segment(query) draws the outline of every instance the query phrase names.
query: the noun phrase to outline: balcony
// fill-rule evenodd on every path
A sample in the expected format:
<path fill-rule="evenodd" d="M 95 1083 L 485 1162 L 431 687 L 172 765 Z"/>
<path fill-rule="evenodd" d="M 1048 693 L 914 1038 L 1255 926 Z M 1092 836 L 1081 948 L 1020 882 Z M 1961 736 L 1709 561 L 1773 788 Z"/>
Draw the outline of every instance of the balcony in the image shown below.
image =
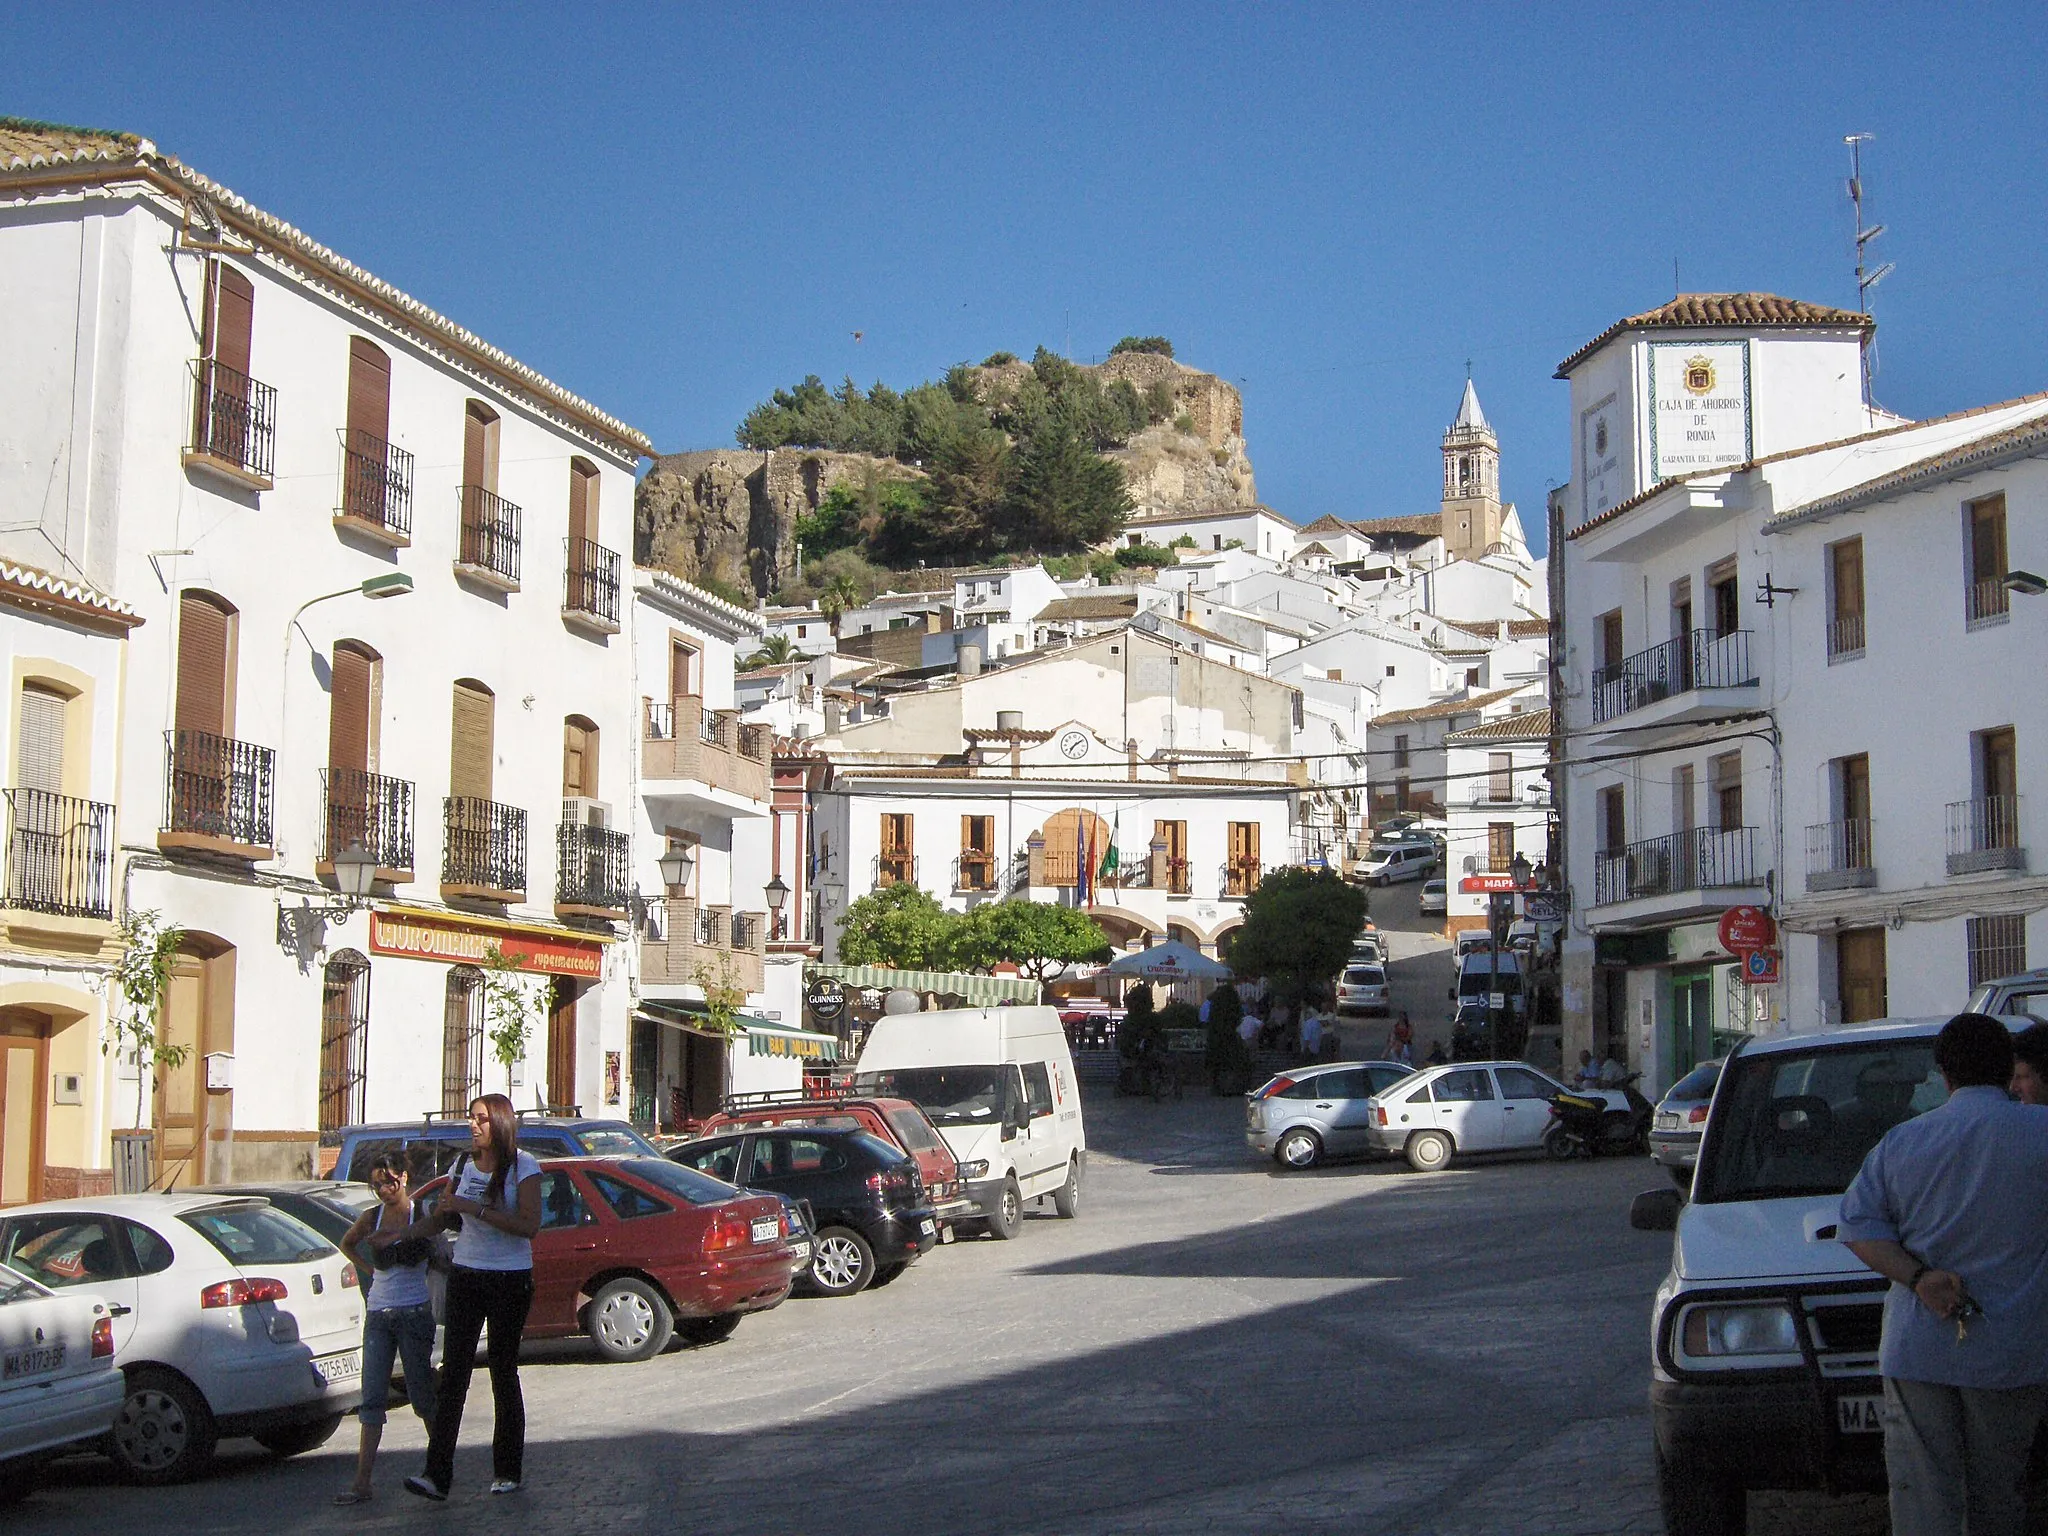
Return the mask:
<path fill-rule="evenodd" d="M 114 806 L 34 789 L 18 788 L 5 791 L 8 815 L 5 904 L 8 908 L 64 917 L 110 920 Z"/>
<path fill-rule="evenodd" d="M 444 854 L 441 887 L 442 896 L 505 903 L 524 900 L 527 869 L 527 816 L 523 809 L 476 797 L 451 796 L 444 799 Z"/>
<path fill-rule="evenodd" d="M 1965 587 L 1966 629 L 1973 629 L 2006 622 L 2009 616 L 2010 595 L 2004 576 L 2000 575 L 1971 582 Z"/>
<path fill-rule="evenodd" d="M 1706 826 L 1637 842 L 1596 855 L 1593 905 L 1602 907 L 1655 901 L 1658 910 L 1639 914 L 1660 919 L 1680 914 L 1678 908 L 1691 906 L 1710 907 L 1728 904 L 1711 893 L 1761 886 L 1765 877 L 1754 856 L 1755 829 L 1750 827 L 1716 828 Z"/>
<path fill-rule="evenodd" d="M 620 632 L 620 556 L 590 539 L 565 539 L 565 580 L 562 616 L 565 623 L 592 633 L 606 635 Z"/>
<path fill-rule="evenodd" d="M 1640 724 L 1678 724 L 1753 704 L 1758 681 L 1748 656 L 1750 632 L 1737 630 L 1722 635 L 1710 630 L 1696 630 L 1594 671 L 1591 691 L 1593 720 L 1597 724 L 1662 705 Z"/>
<path fill-rule="evenodd" d="M 184 466 L 214 474 L 244 489 L 263 491 L 273 487 L 277 390 L 213 360 L 202 358 L 191 363 L 194 402 L 191 439 L 183 453 Z"/>
<path fill-rule="evenodd" d="M 1951 803 L 1946 807 L 1947 829 L 1946 871 L 1949 876 L 2001 871 L 2025 871 L 2026 853 L 2020 837 L 2019 818 L 2020 798 L 2016 796 L 1991 796 Z"/>
<path fill-rule="evenodd" d="M 1860 658 L 1865 652 L 1866 631 L 1864 615 L 1859 613 L 1839 616 L 1827 625 L 1827 658 L 1830 664 Z"/>
<path fill-rule="evenodd" d="M 1878 881 L 1872 853 L 1872 822 L 1867 819 L 1851 819 L 1807 826 L 1807 888 L 1811 893 L 1874 887 Z"/>
<path fill-rule="evenodd" d="M 988 851 L 974 851 L 961 854 L 953 862 L 953 891 L 960 894 L 993 893 L 997 890 L 998 871 L 996 855 Z"/>
<path fill-rule="evenodd" d="M 1246 897 L 1256 890 L 1262 878 L 1262 868 L 1258 858 L 1238 858 L 1224 861 L 1219 876 L 1219 894 L 1225 897 Z"/>
<path fill-rule="evenodd" d="M 460 513 L 459 551 L 453 568 L 458 577 L 506 595 L 520 590 L 520 537 L 521 509 L 483 486 L 463 485 L 458 490 Z"/>
<path fill-rule="evenodd" d="M 919 883 L 921 862 L 916 856 L 902 850 L 889 849 L 876 855 L 871 866 L 872 888 L 877 889 L 890 885 Z"/>
<path fill-rule="evenodd" d="M 557 827 L 557 872 L 555 911 L 558 917 L 583 917 L 617 921 L 625 917 L 631 904 L 633 887 L 629 837 L 625 832 L 578 822 L 562 822 Z"/>
<path fill-rule="evenodd" d="M 668 702 L 644 701 L 641 774 L 651 810 L 661 811 L 660 801 L 671 801 L 675 810 L 750 816 L 766 815 L 769 793 L 772 732 L 767 726 L 742 724 L 736 711 L 706 711 L 700 698 L 687 696 Z"/>
<path fill-rule="evenodd" d="M 270 749 L 205 732 L 175 729 L 166 733 L 165 808 L 157 844 L 162 850 L 211 854 L 251 861 L 272 859 L 274 852 L 273 821 L 274 752 Z"/>
<path fill-rule="evenodd" d="M 733 912 L 729 907 L 702 905 L 690 898 L 668 898 L 659 935 L 644 939 L 641 945 L 641 980 L 643 987 L 697 987 L 730 986 L 748 993 L 758 993 L 762 987 L 767 921 L 764 912 Z"/>
<path fill-rule="evenodd" d="M 343 767 L 322 770 L 322 804 L 326 807 L 315 872 L 324 875 L 332 874 L 334 855 L 359 846 L 375 859 L 377 881 L 400 884 L 414 878 L 414 786 L 410 781 Z"/>
<path fill-rule="evenodd" d="M 334 514 L 334 526 L 363 536 L 389 548 L 402 548 L 410 545 L 413 455 L 363 431 L 338 433 L 342 446 L 341 501 Z"/>

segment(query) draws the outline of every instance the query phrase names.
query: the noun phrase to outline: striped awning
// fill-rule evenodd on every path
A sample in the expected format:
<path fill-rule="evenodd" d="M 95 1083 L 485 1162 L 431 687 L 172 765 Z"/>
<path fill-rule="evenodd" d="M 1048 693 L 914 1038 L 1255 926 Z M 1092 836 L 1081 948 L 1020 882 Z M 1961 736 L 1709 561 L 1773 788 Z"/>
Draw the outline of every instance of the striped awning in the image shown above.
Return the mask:
<path fill-rule="evenodd" d="M 834 1063 L 839 1060 L 839 1042 L 836 1036 L 757 1022 L 748 1018 L 746 1032 L 750 1056 L 787 1057 Z"/>
<path fill-rule="evenodd" d="M 969 1005 L 996 1006 L 1008 1003 L 1031 1003 L 1037 1000 L 1038 985 L 1027 978 L 898 969 L 876 966 L 814 964 L 806 966 L 806 980 L 821 976 L 836 978 L 846 987 L 886 991 L 899 988 L 960 998 Z"/>

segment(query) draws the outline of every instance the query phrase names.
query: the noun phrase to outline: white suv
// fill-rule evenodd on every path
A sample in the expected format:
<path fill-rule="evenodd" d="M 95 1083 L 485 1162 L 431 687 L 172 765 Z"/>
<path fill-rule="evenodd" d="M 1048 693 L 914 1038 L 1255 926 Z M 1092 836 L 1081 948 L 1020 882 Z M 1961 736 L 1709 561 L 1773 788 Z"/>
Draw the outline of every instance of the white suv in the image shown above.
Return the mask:
<path fill-rule="evenodd" d="M 207 1468 L 219 1437 L 247 1434 L 277 1455 L 293 1455 L 322 1444 L 361 1398 L 362 1298 L 355 1269 L 319 1234 L 262 1200 L 194 1193 L 83 1198 L 14 1208 L 0 1214 L 0 1262 L 59 1293 L 75 1288 L 105 1304 L 113 1315 L 114 1362 L 125 1378 L 125 1395 L 107 1442 L 110 1454 L 129 1480 L 154 1484 L 187 1480 Z"/>

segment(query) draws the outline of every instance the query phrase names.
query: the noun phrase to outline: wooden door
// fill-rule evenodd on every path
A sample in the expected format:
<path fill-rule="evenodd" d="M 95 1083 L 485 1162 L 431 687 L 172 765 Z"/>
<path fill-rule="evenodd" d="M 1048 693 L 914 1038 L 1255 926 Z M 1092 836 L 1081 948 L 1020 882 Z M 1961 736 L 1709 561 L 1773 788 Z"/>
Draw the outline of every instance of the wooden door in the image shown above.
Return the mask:
<path fill-rule="evenodd" d="M 556 976 L 550 988 L 547 1040 L 547 1100 L 550 1106 L 576 1105 L 577 1002 L 580 988 L 577 982 Z"/>
<path fill-rule="evenodd" d="M 43 1196 L 44 1158 L 47 1134 L 45 1117 L 48 1019 L 38 1015 L 12 1010 L 0 1015 L 0 1207 L 39 1201 Z"/>
<path fill-rule="evenodd" d="M 186 1055 L 180 1066 L 158 1066 L 154 1086 L 154 1123 L 157 1139 L 157 1172 L 160 1186 L 169 1185 L 174 1175 L 179 1189 L 208 1182 L 204 1162 L 204 1140 L 209 1116 L 204 1084 L 204 1055 L 208 1048 L 207 1018 L 211 1004 L 208 962 L 199 955 L 184 951 L 174 957 L 160 1024 L 165 1045 L 184 1048 Z"/>
<path fill-rule="evenodd" d="M 494 698 L 489 690 L 474 682 L 460 681 L 454 685 L 451 738 L 450 795 L 488 801 L 492 797 L 494 744 L 493 737 Z"/>
<path fill-rule="evenodd" d="M 694 648 L 673 641 L 670 648 L 670 691 L 669 696 L 672 701 L 694 696 L 696 691 L 695 682 L 696 676 L 695 665 L 697 657 Z"/>
<path fill-rule="evenodd" d="M 469 401 L 466 407 L 462 483 L 466 486 L 496 492 L 498 484 L 498 418 L 489 408 L 476 401 Z"/>
<path fill-rule="evenodd" d="M 205 308 L 202 320 L 202 356 L 245 378 L 251 370 L 253 322 L 253 287 L 249 279 L 237 270 L 216 260 L 208 262 Z"/>
<path fill-rule="evenodd" d="M 201 354 L 203 359 L 195 400 L 194 448 L 239 465 L 248 462 L 249 432 L 248 408 L 253 316 L 253 286 L 244 274 L 216 260 L 208 263 L 202 320 Z"/>
<path fill-rule="evenodd" d="M 1841 1021 L 1845 1024 L 1886 1017 L 1888 1011 L 1885 930 L 1880 927 L 1842 930 L 1837 936 L 1837 963 Z"/>
<path fill-rule="evenodd" d="M 1043 870 L 1039 883 L 1059 887 L 1079 887 L 1084 869 L 1091 883 L 1110 840 L 1109 829 L 1101 817 L 1084 809 L 1075 808 L 1058 812 L 1046 822 L 1042 834 L 1044 841 Z"/>

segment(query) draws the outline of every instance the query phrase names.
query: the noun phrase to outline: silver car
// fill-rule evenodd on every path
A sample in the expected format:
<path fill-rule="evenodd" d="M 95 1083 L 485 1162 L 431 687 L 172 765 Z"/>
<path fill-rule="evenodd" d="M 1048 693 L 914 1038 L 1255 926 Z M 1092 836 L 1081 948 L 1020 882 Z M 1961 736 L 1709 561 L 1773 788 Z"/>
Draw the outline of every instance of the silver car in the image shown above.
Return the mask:
<path fill-rule="evenodd" d="M 1338 1062 L 1281 1074 L 1246 1096 L 1246 1143 L 1253 1151 L 1273 1156 L 1285 1169 L 1306 1169 L 1316 1167 L 1327 1156 L 1368 1151 L 1368 1106 L 1371 1097 L 1412 1074 L 1413 1069 L 1396 1061 Z"/>
<path fill-rule="evenodd" d="M 1651 1156 L 1664 1167 L 1681 1192 L 1690 1190 L 1708 1112 L 1723 1065 L 1722 1058 L 1700 1064 L 1673 1085 L 1656 1107 L 1649 1136 Z"/>
<path fill-rule="evenodd" d="M 1383 965 L 1353 962 L 1345 968 L 1336 988 L 1336 1008 L 1339 1013 L 1388 1014 L 1390 1001 L 1387 977 Z"/>

